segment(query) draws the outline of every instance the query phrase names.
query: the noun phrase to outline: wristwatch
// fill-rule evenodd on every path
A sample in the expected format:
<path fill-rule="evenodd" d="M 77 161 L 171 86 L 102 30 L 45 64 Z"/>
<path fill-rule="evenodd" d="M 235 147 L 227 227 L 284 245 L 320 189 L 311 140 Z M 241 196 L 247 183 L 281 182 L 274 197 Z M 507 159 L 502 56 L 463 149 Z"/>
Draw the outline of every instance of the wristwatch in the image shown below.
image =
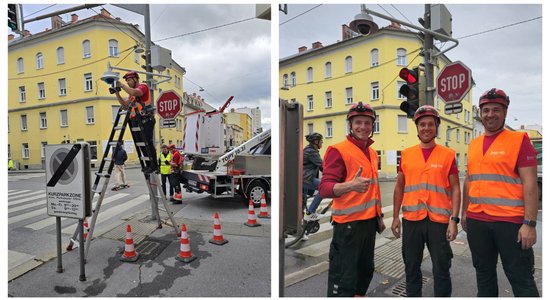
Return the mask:
<path fill-rule="evenodd" d="M 523 224 L 527 225 L 531 227 L 536 227 L 536 223 L 538 223 L 534 220 L 523 220 Z"/>
<path fill-rule="evenodd" d="M 450 220 L 453 221 L 454 221 L 458 224 L 460 222 L 460 218 L 458 217 L 452 217 L 451 215 Z"/>

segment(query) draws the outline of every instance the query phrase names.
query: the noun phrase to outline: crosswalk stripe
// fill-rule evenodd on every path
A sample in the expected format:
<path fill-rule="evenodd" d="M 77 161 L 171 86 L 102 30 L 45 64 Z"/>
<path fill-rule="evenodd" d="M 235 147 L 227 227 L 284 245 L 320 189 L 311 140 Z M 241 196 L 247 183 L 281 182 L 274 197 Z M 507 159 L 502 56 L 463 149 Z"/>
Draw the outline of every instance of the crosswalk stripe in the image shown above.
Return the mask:
<path fill-rule="evenodd" d="M 43 220 L 23 226 L 26 228 L 29 228 L 35 230 L 39 230 L 49 226 L 55 224 L 55 218 L 51 217 L 50 217 Z M 103 205 L 107 204 L 124 197 L 128 196 L 130 194 L 124 193 L 118 193 L 111 196 L 103 199 L 102 205 Z M 92 207 L 95 208 L 95 202 Z M 66 219 L 67 218 L 62 218 L 62 221 Z"/>
<path fill-rule="evenodd" d="M 299 249 L 295 251 L 297 253 L 314 257 L 318 257 L 329 252 L 330 247 L 331 239 L 326 239 L 319 242 Z"/>
<path fill-rule="evenodd" d="M 15 205 L 27 202 L 36 200 L 37 199 L 42 199 L 40 198 L 46 199 L 46 195 L 43 191 L 41 195 L 38 195 L 24 199 L 13 201 L 8 202 L 8 206 L 11 207 L 12 207 Z M 45 201 L 41 203 L 43 204 L 47 203 Z"/>
<path fill-rule="evenodd" d="M 40 202 L 36 202 L 24 205 L 11 208 L 8 209 L 8 214 L 23 210 L 34 207 L 38 206 L 42 206 L 46 204 L 45 201 L 38 201 Z"/>
<path fill-rule="evenodd" d="M 14 192 L 8 195 L 8 197 L 12 196 L 13 195 L 21 194 L 27 192 L 29 192 L 29 190 L 19 190 L 21 191 Z"/>
<path fill-rule="evenodd" d="M 40 194 L 46 195 L 46 191 L 44 190 L 40 191 L 36 191 L 21 195 L 18 195 L 13 197 L 9 195 L 8 196 L 8 201 L 10 205 L 13 201 L 14 200 L 18 199 L 35 195 Z"/>
<path fill-rule="evenodd" d="M 135 198 L 130 201 L 114 206 L 109 209 L 105 211 L 100 211 L 100 212 L 96 221 L 96 225 L 120 213 L 149 200 L 149 195 L 142 195 L 136 198 Z M 61 233 L 73 234 L 77 228 L 77 224 L 73 224 L 63 229 Z M 97 231 L 94 231 L 96 237 L 97 235 Z"/>
<path fill-rule="evenodd" d="M 8 190 L 8 194 L 9 193 L 16 191 L 17 190 Z"/>
<path fill-rule="evenodd" d="M 18 222 L 24 220 L 41 215 L 47 215 L 47 210 L 45 206 L 44 208 L 33 211 L 23 214 L 9 218 L 8 224 L 10 224 Z"/>

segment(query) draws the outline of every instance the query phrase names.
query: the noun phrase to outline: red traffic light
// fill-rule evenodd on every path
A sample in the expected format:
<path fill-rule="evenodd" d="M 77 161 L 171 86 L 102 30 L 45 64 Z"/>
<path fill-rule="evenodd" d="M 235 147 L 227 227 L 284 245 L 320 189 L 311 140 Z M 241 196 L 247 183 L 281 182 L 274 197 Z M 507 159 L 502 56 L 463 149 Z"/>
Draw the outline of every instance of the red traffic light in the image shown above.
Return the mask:
<path fill-rule="evenodd" d="M 417 71 L 413 70 L 410 70 L 406 68 L 402 68 L 399 73 L 399 77 L 407 82 L 407 84 L 416 84 L 418 79 L 418 75 Z"/>

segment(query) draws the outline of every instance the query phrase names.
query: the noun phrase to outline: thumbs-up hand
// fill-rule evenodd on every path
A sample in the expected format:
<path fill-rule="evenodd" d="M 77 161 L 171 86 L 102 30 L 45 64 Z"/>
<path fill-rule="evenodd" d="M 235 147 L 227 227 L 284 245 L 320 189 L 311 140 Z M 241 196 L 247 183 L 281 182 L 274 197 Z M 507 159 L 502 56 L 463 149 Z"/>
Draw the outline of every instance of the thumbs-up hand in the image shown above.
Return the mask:
<path fill-rule="evenodd" d="M 360 167 L 352 181 L 350 181 L 350 186 L 352 190 L 356 192 L 363 193 L 367 192 L 370 184 L 370 179 L 362 177 L 361 176 L 362 171 L 362 167 Z"/>

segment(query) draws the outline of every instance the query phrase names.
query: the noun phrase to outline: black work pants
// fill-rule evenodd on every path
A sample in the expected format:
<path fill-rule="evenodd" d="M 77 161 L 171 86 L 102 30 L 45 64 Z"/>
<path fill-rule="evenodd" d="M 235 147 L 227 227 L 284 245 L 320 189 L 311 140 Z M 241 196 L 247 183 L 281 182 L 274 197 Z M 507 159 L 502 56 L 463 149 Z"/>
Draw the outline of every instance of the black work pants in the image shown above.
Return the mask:
<path fill-rule="evenodd" d="M 168 181 L 171 185 L 171 174 L 161 174 L 161 180 L 162 190 L 165 195 L 165 196 L 169 196 L 166 193 L 166 182 L 168 178 Z M 173 192 L 171 187 L 170 189 L 170 196 L 171 198 L 173 196 Z"/>
<path fill-rule="evenodd" d="M 146 155 L 150 157 L 151 160 L 145 162 L 148 168 L 154 169 L 154 164 L 156 164 L 152 162 L 157 162 L 156 152 L 154 143 L 153 138 L 154 129 L 156 121 L 155 121 L 154 117 L 150 117 L 144 116 L 141 120 L 144 132 L 145 141 L 143 140 L 140 132 L 136 131 L 137 132 L 131 131 L 134 142 L 145 142 L 147 146 L 140 148 L 142 155 Z M 139 121 L 135 118 L 130 120 L 132 127 L 137 127 Z"/>
<path fill-rule="evenodd" d="M 434 297 L 451 297 L 452 285 L 450 275 L 451 260 L 453 256 L 449 243 L 446 238 L 446 233 L 448 224 L 433 222 L 427 217 L 420 221 L 410 221 L 403 219 L 402 254 L 405 265 L 406 279 L 406 291 L 408 297 L 422 297 L 422 279 L 421 266 L 424 249 L 424 245 L 427 245 L 433 265 L 434 287 Z"/>
<path fill-rule="evenodd" d="M 355 221 L 341 224 L 337 223 L 333 223 L 333 238 L 330 246 L 328 283 L 327 296 L 332 297 L 352 297 L 355 295 L 365 295 L 369 285 L 373 277 L 374 267 L 374 251 L 377 223 L 377 218 L 373 218 L 368 220 Z"/>
<path fill-rule="evenodd" d="M 472 257 L 473 264 L 476 270 L 476 274 L 478 291 L 477 297 L 498 297 L 498 285 L 496 269 L 497 260 L 499 254 L 501 259 L 504 271 L 512 287 L 513 292 L 515 297 L 539 297 L 538 290 L 534 278 L 534 253 L 532 247 L 524 251 L 521 247 L 521 243 L 517 243 L 517 235 L 521 225 L 507 222 L 485 222 L 472 219 L 467 219 L 467 237 Z"/>

